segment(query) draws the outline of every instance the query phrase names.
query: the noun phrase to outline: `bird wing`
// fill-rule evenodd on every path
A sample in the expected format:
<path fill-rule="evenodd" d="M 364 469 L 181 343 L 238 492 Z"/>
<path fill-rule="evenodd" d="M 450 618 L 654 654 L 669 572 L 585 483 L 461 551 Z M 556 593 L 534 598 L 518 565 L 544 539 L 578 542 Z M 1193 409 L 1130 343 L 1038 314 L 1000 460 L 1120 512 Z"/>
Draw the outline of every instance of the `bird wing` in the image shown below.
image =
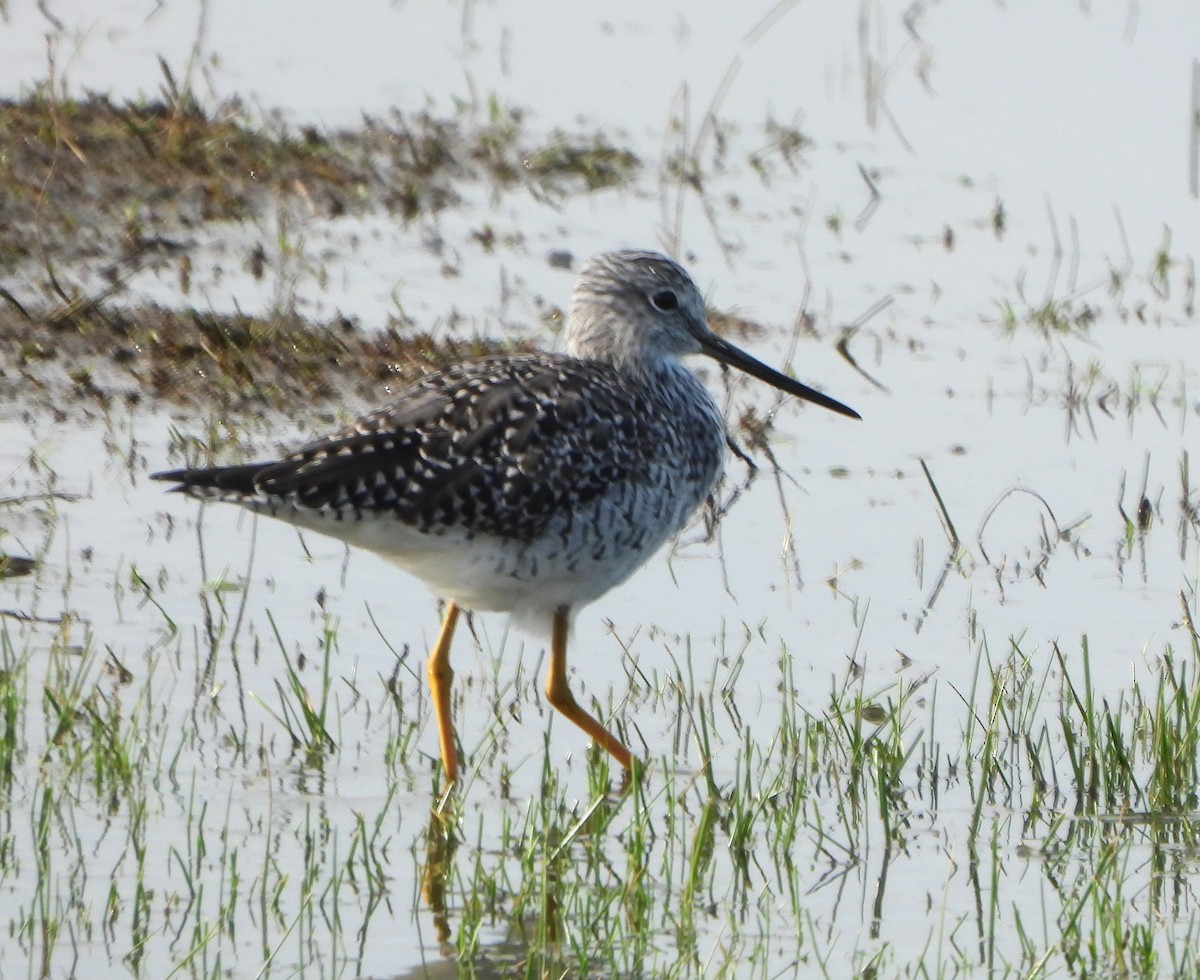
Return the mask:
<path fill-rule="evenodd" d="M 544 356 L 483 360 L 428 376 L 390 405 L 364 416 L 332 436 L 311 443 L 274 464 L 265 465 L 253 476 L 254 490 L 272 497 L 286 497 L 300 507 L 386 512 L 423 529 L 452 525 L 466 530 L 517 538 L 534 537 L 553 514 L 581 506 L 617 482 L 636 482 L 638 462 L 654 458 L 655 434 L 620 378 L 605 364 Z"/>

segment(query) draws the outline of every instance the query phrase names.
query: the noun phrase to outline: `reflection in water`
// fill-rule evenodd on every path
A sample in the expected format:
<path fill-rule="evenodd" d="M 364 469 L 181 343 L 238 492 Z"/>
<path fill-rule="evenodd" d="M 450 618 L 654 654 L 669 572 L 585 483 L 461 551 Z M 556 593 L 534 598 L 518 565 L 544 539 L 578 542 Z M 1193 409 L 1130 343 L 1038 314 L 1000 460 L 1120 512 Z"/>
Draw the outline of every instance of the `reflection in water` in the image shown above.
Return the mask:
<path fill-rule="evenodd" d="M 452 957 L 454 953 L 447 900 L 447 889 L 453 870 L 453 858 L 458 845 L 455 829 L 458 814 L 450 807 L 442 807 L 431 812 L 426 838 L 425 864 L 422 869 L 422 893 L 432 915 L 436 937 L 443 956 Z"/>
<path fill-rule="evenodd" d="M 525 807 L 518 822 L 502 817 L 494 847 L 459 849 L 462 826 L 461 801 L 451 796 L 432 812 L 424 836 L 424 860 L 419 872 L 425 913 L 431 914 L 440 957 L 474 976 L 510 976 L 516 971 L 533 976 L 560 976 L 591 960 L 605 966 L 605 976 L 638 976 L 650 936 L 644 914 L 651 907 L 644 893 L 658 884 L 643 861 L 649 849 L 641 830 L 626 836 L 612 827 L 618 815 L 631 816 L 639 826 L 653 817 L 635 782 L 629 792 L 609 792 L 610 764 L 594 748 L 589 754 L 588 777 L 594 795 L 586 808 L 568 800 L 553 765 L 543 764 L 538 802 Z M 639 938 L 630 948 L 611 948 L 619 938 L 598 923 L 614 916 L 623 921 L 624 930 Z M 613 847 L 628 849 L 629 864 L 623 876 L 614 862 Z"/>

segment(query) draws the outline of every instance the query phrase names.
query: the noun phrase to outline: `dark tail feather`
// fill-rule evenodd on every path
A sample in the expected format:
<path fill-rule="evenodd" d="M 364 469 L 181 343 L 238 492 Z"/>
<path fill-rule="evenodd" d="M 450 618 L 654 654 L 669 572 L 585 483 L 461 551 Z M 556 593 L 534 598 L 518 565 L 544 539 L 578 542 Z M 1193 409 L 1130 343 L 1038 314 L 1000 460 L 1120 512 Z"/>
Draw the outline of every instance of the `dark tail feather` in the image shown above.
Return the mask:
<path fill-rule="evenodd" d="M 199 496 L 210 496 L 226 494 L 251 496 L 257 492 L 256 481 L 260 473 L 276 464 L 268 463 L 254 463 L 232 466 L 164 471 L 150 474 L 150 479 L 172 482 L 178 484 L 171 488 L 171 492 L 184 492 Z"/>

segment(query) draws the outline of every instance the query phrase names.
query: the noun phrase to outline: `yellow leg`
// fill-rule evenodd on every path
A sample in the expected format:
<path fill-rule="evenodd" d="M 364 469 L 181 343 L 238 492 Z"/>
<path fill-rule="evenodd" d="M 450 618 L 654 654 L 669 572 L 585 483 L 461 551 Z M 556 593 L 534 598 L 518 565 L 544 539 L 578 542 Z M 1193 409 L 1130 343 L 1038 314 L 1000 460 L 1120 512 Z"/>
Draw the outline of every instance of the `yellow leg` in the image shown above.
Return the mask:
<path fill-rule="evenodd" d="M 577 704 L 569 688 L 566 673 L 566 654 L 568 630 L 568 608 L 562 607 L 554 614 L 550 662 L 546 680 L 546 696 L 551 705 L 586 733 L 612 756 L 629 773 L 632 769 L 632 759 L 629 750 L 594 718 Z"/>
<path fill-rule="evenodd" d="M 427 663 L 427 673 L 430 686 L 439 738 L 441 754 L 448 782 L 453 785 L 457 780 L 457 758 L 450 700 L 450 687 L 453 675 L 449 659 L 451 642 L 459 615 L 459 607 L 452 601 L 448 601 L 437 640 L 430 653 Z"/>

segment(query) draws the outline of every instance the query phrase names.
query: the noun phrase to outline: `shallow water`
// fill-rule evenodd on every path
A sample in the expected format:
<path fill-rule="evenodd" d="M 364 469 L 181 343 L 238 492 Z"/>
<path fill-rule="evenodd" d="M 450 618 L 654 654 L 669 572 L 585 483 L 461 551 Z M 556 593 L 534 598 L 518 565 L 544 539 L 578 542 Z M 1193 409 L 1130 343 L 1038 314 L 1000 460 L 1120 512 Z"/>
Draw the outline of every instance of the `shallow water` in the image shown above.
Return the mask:
<path fill-rule="evenodd" d="M 1114 701 L 1170 647 L 1188 649 L 1181 622 L 1198 578 L 1194 488 L 1180 485 L 1199 405 L 1193 346 L 1197 202 L 1189 191 L 1188 109 L 1200 14 L 1183 2 L 1093 9 L 948 5 L 900 16 L 877 7 L 827 3 L 675 11 L 632 4 L 546 10 L 466 3 L 298 13 L 272 4 L 208 5 L 193 83 L 204 97 L 237 97 L 298 122 L 352 126 L 363 113 L 490 98 L 529 109 L 536 129 L 604 130 L 648 164 L 634 190 L 569 196 L 553 209 L 524 194 L 481 189 L 461 207 L 405 228 L 379 217 L 316 223 L 289 201 L 257 226 L 196 228 L 196 306 L 261 308 L 287 283 L 305 313 L 379 323 L 393 310 L 461 332 L 534 334 L 543 303 L 565 304 L 571 278 L 544 256 L 628 245 L 676 248 L 715 306 L 773 327 L 747 343 L 766 361 L 785 361 L 800 308 L 815 316 L 816 334 L 794 343 L 796 374 L 861 411 L 862 424 L 786 403 L 770 445 L 784 472 L 777 483 L 768 465 L 707 542 L 700 527 L 578 618 L 574 640 L 578 690 L 617 706 L 635 750 L 653 759 L 647 795 L 659 803 L 701 763 L 695 743 L 677 744 L 678 715 L 625 693 L 640 670 L 653 684 L 687 662 L 703 692 L 720 692 L 745 646 L 730 699 L 750 731 L 714 716 L 713 779 L 735 780 L 743 738 L 765 746 L 780 709 L 780 651 L 793 655 L 799 707 L 819 715 L 853 660 L 866 693 L 925 678 L 935 695 L 912 706 L 914 731 L 958 754 L 981 647 L 998 660 L 1014 641 L 1041 673 L 1057 674 L 1053 644 L 1077 667 L 1085 635 L 1097 695 Z M 6 974 L 93 956 L 110 971 L 162 975 L 184 961 L 193 907 L 179 898 L 199 883 L 227 895 L 229 853 L 242 840 L 245 880 L 276 883 L 294 920 L 244 913 L 235 933 L 183 968 L 252 976 L 278 944 L 277 969 L 379 975 L 440 962 L 445 950 L 419 891 L 435 746 L 419 663 L 438 624 L 435 600 L 376 558 L 227 509 L 165 496 L 144 474 L 170 464 L 169 427 L 201 435 L 209 420 L 159 407 L 60 421 L 10 405 L 0 426 L 4 497 L 55 489 L 82 497 L 6 511 L 5 547 L 42 557 L 37 577 L 4 582 L 1 606 L 62 623 L 8 623 L 13 648 L 34 650 L 31 678 L 65 669 L 141 706 L 159 776 L 147 798 L 153 845 L 135 862 L 121 809 L 80 785 L 74 826 L 56 829 L 51 886 L 34 888 L 34 836 L 49 740 L 33 725 L 6 811 L 14 860 L 1 885 L 16 922 L 48 896 L 77 927 L 53 939 L 24 936 L 0 953 Z M 971 803 L 948 783 L 940 806 L 915 807 L 904 861 L 868 850 L 836 890 L 802 847 L 809 925 L 780 912 L 764 976 L 794 967 L 793 935 L 821 936 L 839 975 L 883 947 L 893 965 L 915 962 L 931 939 L 927 905 L 952 925 L 972 918 L 974 894 L 962 871 Z M 582 735 L 549 718 L 536 693 L 541 644 L 508 634 L 502 617 L 482 617 L 456 647 L 462 744 L 480 768 L 466 789 L 463 838 L 483 856 L 541 793 L 544 754 L 573 799 L 591 800 Z M 140 5 L 54 5 L 56 69 L 76 91 L 155 92 L 160 53 L 180 72 L 196 38 L 197 11 L 169 2 L 147 15 Z M 286 651 L 315 687 L 323 636 L 336 623 L 334 754 L 317 767 L 289 754 L 279 683 Z M 386 904 L 380 910 L 353 888 L 313 905 L 286 882 L 343 860 L 363 814 L 387 828 Z M 12 95 L 46 75 L 45 17 L 22 4 L 0 34 L 0 89 Z M 995 838 L 1012 871 L 1002 901 L 1027 917 L 1047 901 L 1045 881 L 1021 860 L 1024 830 L 997 813 Z M 131 958 L 128 928 L 101 928 L 112 878 L 123 924 L 142 879 L 156 897 L 143 959 Z M 239 270 L 245 248 L 286 228 L 303 258 L 260 283 Z M 794 169 L 771 153 L 765 182 L 748 163 L 771 117 L 813 138 Z M 706 199 L 680 190 L 661 163 L 681 137 L 705 166 Z M 249 453 L 297 443 L 318 423 L 296 416 L 244 431 Z M 1052 299 L 1087 326 L 1046 336 L 1027 319 Z M 147 271 L 131 283 L 132 297 L 177 301 L 177 279 Z M 209 647 L 203 601 L 227 608 L 212 674 L 200 672 Z M 964 547 L 938 582 L 951 551 L 923 459 Z M 486 223 L 517 244 L 485 253 L 468 236 Z M 732 401 L 771 408 L 770 393 L 736 382 Z M 1161 926 L 1167 942 L 1193 920 L 1187 900 Z M 418 754 L 396 762 L 389 740 L 411 729 Z M 846 341 L 859 372 L 834 350 L 842 330 L 875 309 Z M 1120 510 L 1133 519 L 1145 495 L 1152 520 L 1130 536 Z M 459 271 L 448 279 L 430 236 L 446 242 Z M 730 926 L 716 915 L 703 945 L 716 950 Z M 493 750 L 511 768 L 510 789 L 496 789 Z M 492 924 L 482 942 L 503 947 L 510 925 Z M 1018 941 L 998 927 L 1007 960 L 1020 961 Z M 402 692 L 397 708 L 382 692 L 394 669 Z M 325 949 L 331 907 L 347 920 Z M 112 679 L 116 660 L 134 673 L 127 686 Z M 1169 264 L 1155 272 L 1156 254 L 1169 234 Z M 190 854 L 200 827 L 211 856 Z"/>

